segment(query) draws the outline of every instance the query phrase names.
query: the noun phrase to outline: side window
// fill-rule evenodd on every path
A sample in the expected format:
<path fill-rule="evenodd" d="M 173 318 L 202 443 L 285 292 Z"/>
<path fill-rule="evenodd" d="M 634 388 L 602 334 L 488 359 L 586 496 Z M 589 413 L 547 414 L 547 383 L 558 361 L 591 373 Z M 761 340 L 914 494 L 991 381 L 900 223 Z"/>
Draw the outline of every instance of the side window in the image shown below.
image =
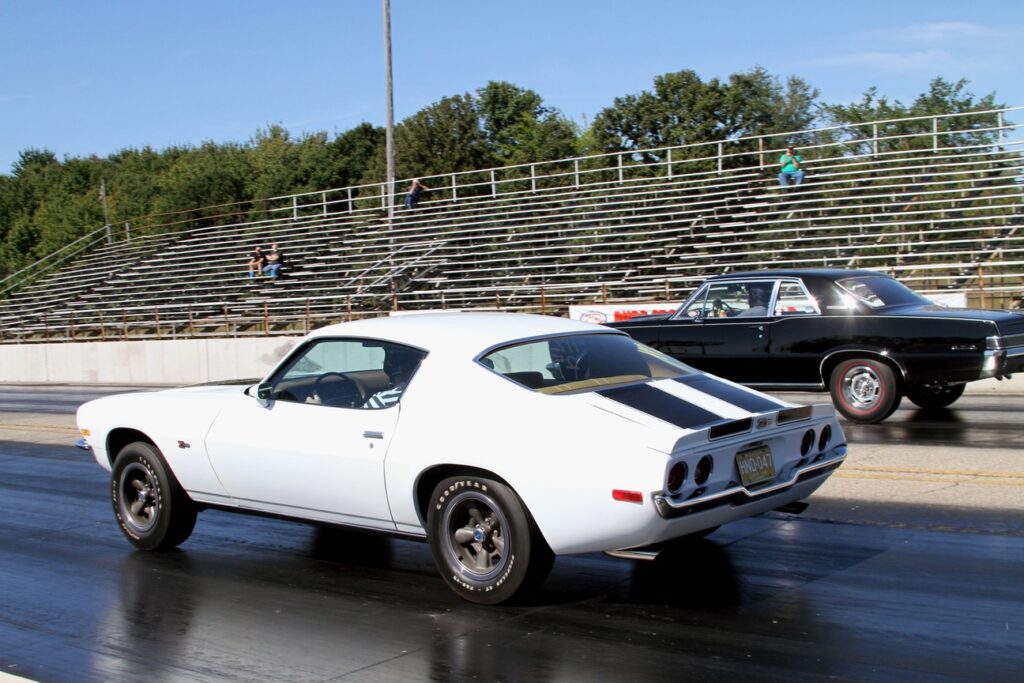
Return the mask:
<path fill-rule="evenodd" d="M 322 339 L 309 345 L 271 379 L 273 400 L 347 408 L 386 408 L 396 403 L 425 355 L 422 351 L 393 343 L 360 339 Z"/>
<path fill-rule="evenodd" d="M 771 300 L 775 283 L 771 281 L 759 280 L 760 281 L 712 282 L 702 290 L 702 295 L 692 300 L 688 306 L 682 310 L 679 316 L 694 319 L 708 319 L 742 317 L 764 317 L 769 315 L 768 306 Z"/>
<path fill-rule="evenodd" d="M 780 285 L 777 299 L 773 313 L 778 316 L 811 315 L 820 315 L 820 310 L 817 302 L 807 291 L 802 282 L 794 281 L 784 281 Z"/>

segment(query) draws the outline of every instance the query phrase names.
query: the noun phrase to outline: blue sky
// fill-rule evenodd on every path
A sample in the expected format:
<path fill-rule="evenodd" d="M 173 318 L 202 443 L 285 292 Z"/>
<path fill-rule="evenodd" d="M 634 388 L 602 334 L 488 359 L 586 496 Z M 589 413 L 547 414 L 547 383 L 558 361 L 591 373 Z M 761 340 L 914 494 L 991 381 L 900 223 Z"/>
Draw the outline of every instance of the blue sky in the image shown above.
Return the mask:
<path fill-rule="evenodd" d="M 796 3 L 736 0 L 730 2 L 533 0 L 498 2 L 458 0 L 391 0 L 396 122 L 445 96 L 477 90 L 491 80 L 504 80 L 537 91 L 547 103 L 582 124 L 619 96 L 651 88 L 655 75 L 690 68 L 707 80 L 760 66 L 777 76 L 798 75 L 819 89 L 825 102 L 852 102 L 872 85 L 891 98 L 910 102 L 937 75 L 953 81 L 965 76 L 978 97 L 993 92 L 1007 105 L 1024 105 L 1020 52 L 1024 37 L 1024 3 L 1018 0 L 878 1 Z M 21 150 L 43 147 L 64 156 L 108 155 L 121 149 L 249 140 L 258 129 L 279 123 L 296 135 L 323 130 L 335 135 L 365 121 L 382 126 L 385 121 L 382 13 L 381 0 L 208 0 L 71 2 L 66 0 L 0 0 L 0 173 L 8 173 Z"/>

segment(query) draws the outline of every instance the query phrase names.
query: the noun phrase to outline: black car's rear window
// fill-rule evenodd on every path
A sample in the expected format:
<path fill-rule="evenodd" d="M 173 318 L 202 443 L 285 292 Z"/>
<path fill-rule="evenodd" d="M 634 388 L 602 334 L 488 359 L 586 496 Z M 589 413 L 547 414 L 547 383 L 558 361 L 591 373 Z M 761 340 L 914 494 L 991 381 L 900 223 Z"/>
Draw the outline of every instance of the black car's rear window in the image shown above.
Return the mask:
<path fill-rule="evenodd" d="M 885 276 L 865 276 L 836 280 L 839 287 L 859 302 L 873 309 L 898 305 L 928 303 L 928 300 L 896 280 Z"/>
<path fill-rule="evenodd" d="M 531 389 L 543 393 L 564 393 L 652 379 L 676 377 L 697 372 L 688 366 L 624 335 L 614 334 L 583 334 L 531 340 L 499 348 L 482 356 L 478 361 L 495 372 Z"/>

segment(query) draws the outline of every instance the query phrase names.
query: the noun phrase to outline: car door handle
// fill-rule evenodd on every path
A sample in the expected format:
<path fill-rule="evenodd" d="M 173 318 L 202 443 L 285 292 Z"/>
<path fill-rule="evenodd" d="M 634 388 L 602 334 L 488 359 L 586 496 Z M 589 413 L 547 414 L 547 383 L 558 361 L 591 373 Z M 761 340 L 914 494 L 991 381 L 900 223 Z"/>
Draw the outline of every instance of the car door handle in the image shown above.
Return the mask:
<path fill-rule="evenodd" d="M 764 326 L 762 325 L 753 325 L 748 327 L 750 328 L 748 329 L 755 329 L 755 330 L 763 332 L 764 330 Z"/>
<path fill-rule="evenodd" d="M 381 439 L 385 438 L 383 432 L 377 431 L 364 431 L 363 434 L 364 438 Z"/>

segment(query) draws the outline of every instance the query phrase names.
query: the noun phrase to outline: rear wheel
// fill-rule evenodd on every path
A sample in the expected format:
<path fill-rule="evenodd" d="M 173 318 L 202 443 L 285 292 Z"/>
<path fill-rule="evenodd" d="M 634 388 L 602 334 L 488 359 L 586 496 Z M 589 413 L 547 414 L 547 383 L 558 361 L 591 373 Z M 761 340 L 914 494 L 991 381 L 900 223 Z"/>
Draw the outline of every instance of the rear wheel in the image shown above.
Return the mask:
<path fill-rule="evenodd" d="M 941 409 L 949 406 L 962 396 L 967 384 L 917 384 L 908 386 L 905 392 L 907 397 L 916 405 L 924 409 Z"/>
<path fill-rule="evenodd" d="M 443 579 L 459 596 L 471 602 L 482 604 L 495 604 L 507 601 L 526 593 L 541 583 L 550 571 L 554 557 L 517 495 L 504 484 L 485 477 L 468 475 L 445 479 L 434 489 L 427 517 L 432 554 Z"/>
<path fill-rule="evenodd" d="M 883 420 L 894 412 L 900 403 L 901 397 L 894 373 L 890 367 L 879 361 L 859 358 L 841 361 L 832 372 L 830 380 L 830 392 L 835 406 L 839 412 L 852 421 L 863 423 L 875 423 Z"/>
<path fill-rule="evenodd" d="M 198 511 L 193 501 L 189 499 L 165 464 L 157 447 L 145 442 L 134 442 L 124 447 L 119 453 L 112 468 L 111 491 L 113 509 L 122 531 L 132 544 L 143 550 L 160 550 L 172 548 L 185 541 L 193 531 Z"/>

